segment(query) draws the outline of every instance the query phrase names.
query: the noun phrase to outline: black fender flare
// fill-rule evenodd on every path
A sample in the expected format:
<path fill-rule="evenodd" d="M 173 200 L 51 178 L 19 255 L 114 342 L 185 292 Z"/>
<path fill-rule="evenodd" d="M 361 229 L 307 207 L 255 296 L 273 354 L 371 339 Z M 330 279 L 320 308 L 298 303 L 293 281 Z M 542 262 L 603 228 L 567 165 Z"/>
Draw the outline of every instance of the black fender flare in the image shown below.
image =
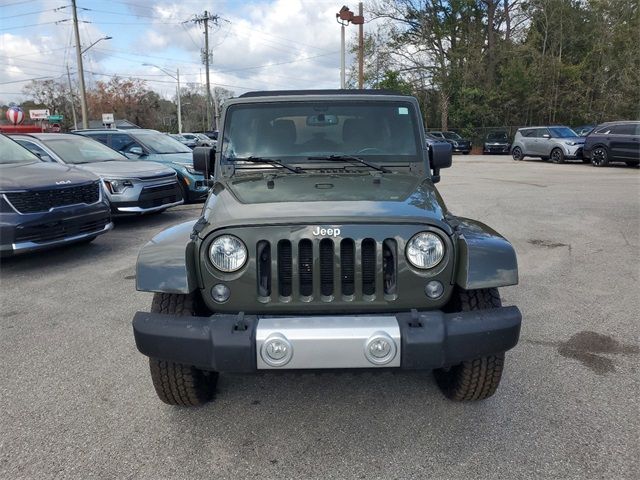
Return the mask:
<path fill-rule="evenodd" d="M 470 290 L 514 285 L 518 284 L 518 270 L 516 253 L 511 243 L 498 233 L 483 223 L 474 220 L 461 217 L 457 217 L 454 240 L 457 238 L 457 266 L 454 280 L 457 285 L 466 290 Z"/>
<path fill-rule="evenodd" d="M 136 266 L 136 290 L 143 291 L 165 293 L 188 294 L 197 289 L 197 281 L 194 267 L 195 245 L 190 237 L 196 220 L 191 220 L 171 227 L 159 233 L 143 246 L 138 255 Z"/>

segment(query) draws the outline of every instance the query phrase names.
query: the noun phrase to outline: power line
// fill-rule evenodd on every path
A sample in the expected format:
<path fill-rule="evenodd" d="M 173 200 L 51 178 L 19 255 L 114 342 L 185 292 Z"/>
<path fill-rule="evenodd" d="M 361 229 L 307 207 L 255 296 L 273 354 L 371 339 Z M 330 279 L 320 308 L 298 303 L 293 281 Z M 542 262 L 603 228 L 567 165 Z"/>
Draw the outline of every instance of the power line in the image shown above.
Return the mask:
<path fill-rule="evenodd" d="M 46 25 L 57 24 L 61 21 L 52 21 L 50 22 L 45 22 L 33 24 L 24 25 L 18 26 L 1 28 L 0 31 L 4 31 L 13 30 L 32 27 Z"/>
<path fill-rule="evenodd" d="M 4 16 L 3 18 L 4 20 L 14 18 L 26 16 L 39 14 L 54 11 L 56 11 L 56 9 L 50 9 L 46 10 L 43 10 L 32 12 L 25 13 L 8 16 Z"/>

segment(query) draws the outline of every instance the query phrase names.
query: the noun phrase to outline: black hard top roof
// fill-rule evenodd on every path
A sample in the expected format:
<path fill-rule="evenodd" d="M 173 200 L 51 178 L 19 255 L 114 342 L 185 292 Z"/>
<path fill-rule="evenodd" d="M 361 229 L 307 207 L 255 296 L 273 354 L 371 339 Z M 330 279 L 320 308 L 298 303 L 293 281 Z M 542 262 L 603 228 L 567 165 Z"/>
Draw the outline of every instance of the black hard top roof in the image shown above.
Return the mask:
<path fill-rule="evenodd" d="M 326 89 L 322 90 L 285 90 L 263 91 L 255 91 L 247 92 L 239 96 L 239 98 L 272 96 L 288 96 L 311 95 L 398 95 L 405 96 L 405 95 L 395 91 L 390 90 L 372 89 Z"/>

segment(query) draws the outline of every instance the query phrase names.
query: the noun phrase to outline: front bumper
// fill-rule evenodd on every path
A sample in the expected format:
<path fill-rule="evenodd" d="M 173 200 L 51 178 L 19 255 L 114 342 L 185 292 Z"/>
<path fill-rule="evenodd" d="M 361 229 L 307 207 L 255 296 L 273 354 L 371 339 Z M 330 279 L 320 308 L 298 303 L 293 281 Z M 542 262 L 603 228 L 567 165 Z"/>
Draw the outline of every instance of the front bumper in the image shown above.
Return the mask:
<path fill-rule="evenodd" d="M 510 153 L 510 145 L 501 145 L 485 144 L 483 148 L 483 153 L 492 154 L 506 154 Z"/>
<path fill-rule="evenodd" d="M 452 145 L 452 151 L 454 152 L 463 153 L 467 153 L 471 151 L 471 145 L 460 145 L 456 146 Z"/>
<path fill-rule="evenodd" d="M 156 183 L 136 183 L 133 188 L 129 188 L 120 194 L 107 193 L 110 202 L 113 215 L 128 215 L 150 213 L 159 211 L 182 204 L 184 201 L 176 178 L 172 182 Z"/>
<path fill-rule="evenodd" d="M 25 214 L 12 213 L 0 215 L 0 251 L 4 254 L 20 253 L 44 249 L 84 240 L 107 232 L 113 228 L 110 216 L 109 208 L 103 201 L 92 205 L 60 207 L 49 212 L 44 212 Z"/>
<path fill-rule="evenodd" d="M 518 342 L 522 315 L 516 306 L 484 310 L 450 313 L 440 311 L 404 312 L 391 315 L 354 315 L 334 317 L 278 317 L 217 314 L 210 317 L 183 317 L 137 311 L 133 320 L 134 336 L 138 350 L 147 356 L 222 372 L 252 372 L 265 369 L 334 369 L 398 367 L 402 369 L 425 370 L 450 366 L 468 360 L 509 350 Z M 265 365 L 262 344 L 278 333 L 290 342 L 292 354 L 289 363 L 278 367 Z M 368 361 L 365 349 L 368 337 L 382 333 L 394 342 L 395 356 L 383 365 Z"/>
<path fill-rule="evenodd" d="M 565 158 L 568 159 L 582 159 L 583 157 L 583 145 L 581 144 L 582 145 L 570 146 L 566 146 L 565 149 Z"/>

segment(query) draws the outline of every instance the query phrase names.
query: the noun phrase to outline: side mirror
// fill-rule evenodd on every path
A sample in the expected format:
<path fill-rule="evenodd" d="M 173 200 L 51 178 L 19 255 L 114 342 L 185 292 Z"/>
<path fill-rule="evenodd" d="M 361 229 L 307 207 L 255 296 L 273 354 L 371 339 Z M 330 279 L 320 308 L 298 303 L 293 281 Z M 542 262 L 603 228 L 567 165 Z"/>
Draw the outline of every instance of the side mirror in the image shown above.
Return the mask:
<path fill-rule="evenodd" d="M 433 171 L 432 180 L 435 184 L 440 181 L 440 176 L 439 172 L 441 168 L 449 168 L 452 164 L 452 146 L 450 143 L 442 142 L 434 142 L 429 145 L 429 157 L 430 167 Z"/>
<path fill-rule="evenodd" d="M 144 154 L 144 152 L 142 148 L 138 146 L 134 146 L 129 149 L 128 153 L 133 154 L 139 156 L 143 156 Z"/>
<path fill-rule="evenodd" d="M 204 174 L 206 179 L 213 174 L 215 169 L 215 147 L 196 147 L 193 151 L 193 165 L 195 170 Z"/>

